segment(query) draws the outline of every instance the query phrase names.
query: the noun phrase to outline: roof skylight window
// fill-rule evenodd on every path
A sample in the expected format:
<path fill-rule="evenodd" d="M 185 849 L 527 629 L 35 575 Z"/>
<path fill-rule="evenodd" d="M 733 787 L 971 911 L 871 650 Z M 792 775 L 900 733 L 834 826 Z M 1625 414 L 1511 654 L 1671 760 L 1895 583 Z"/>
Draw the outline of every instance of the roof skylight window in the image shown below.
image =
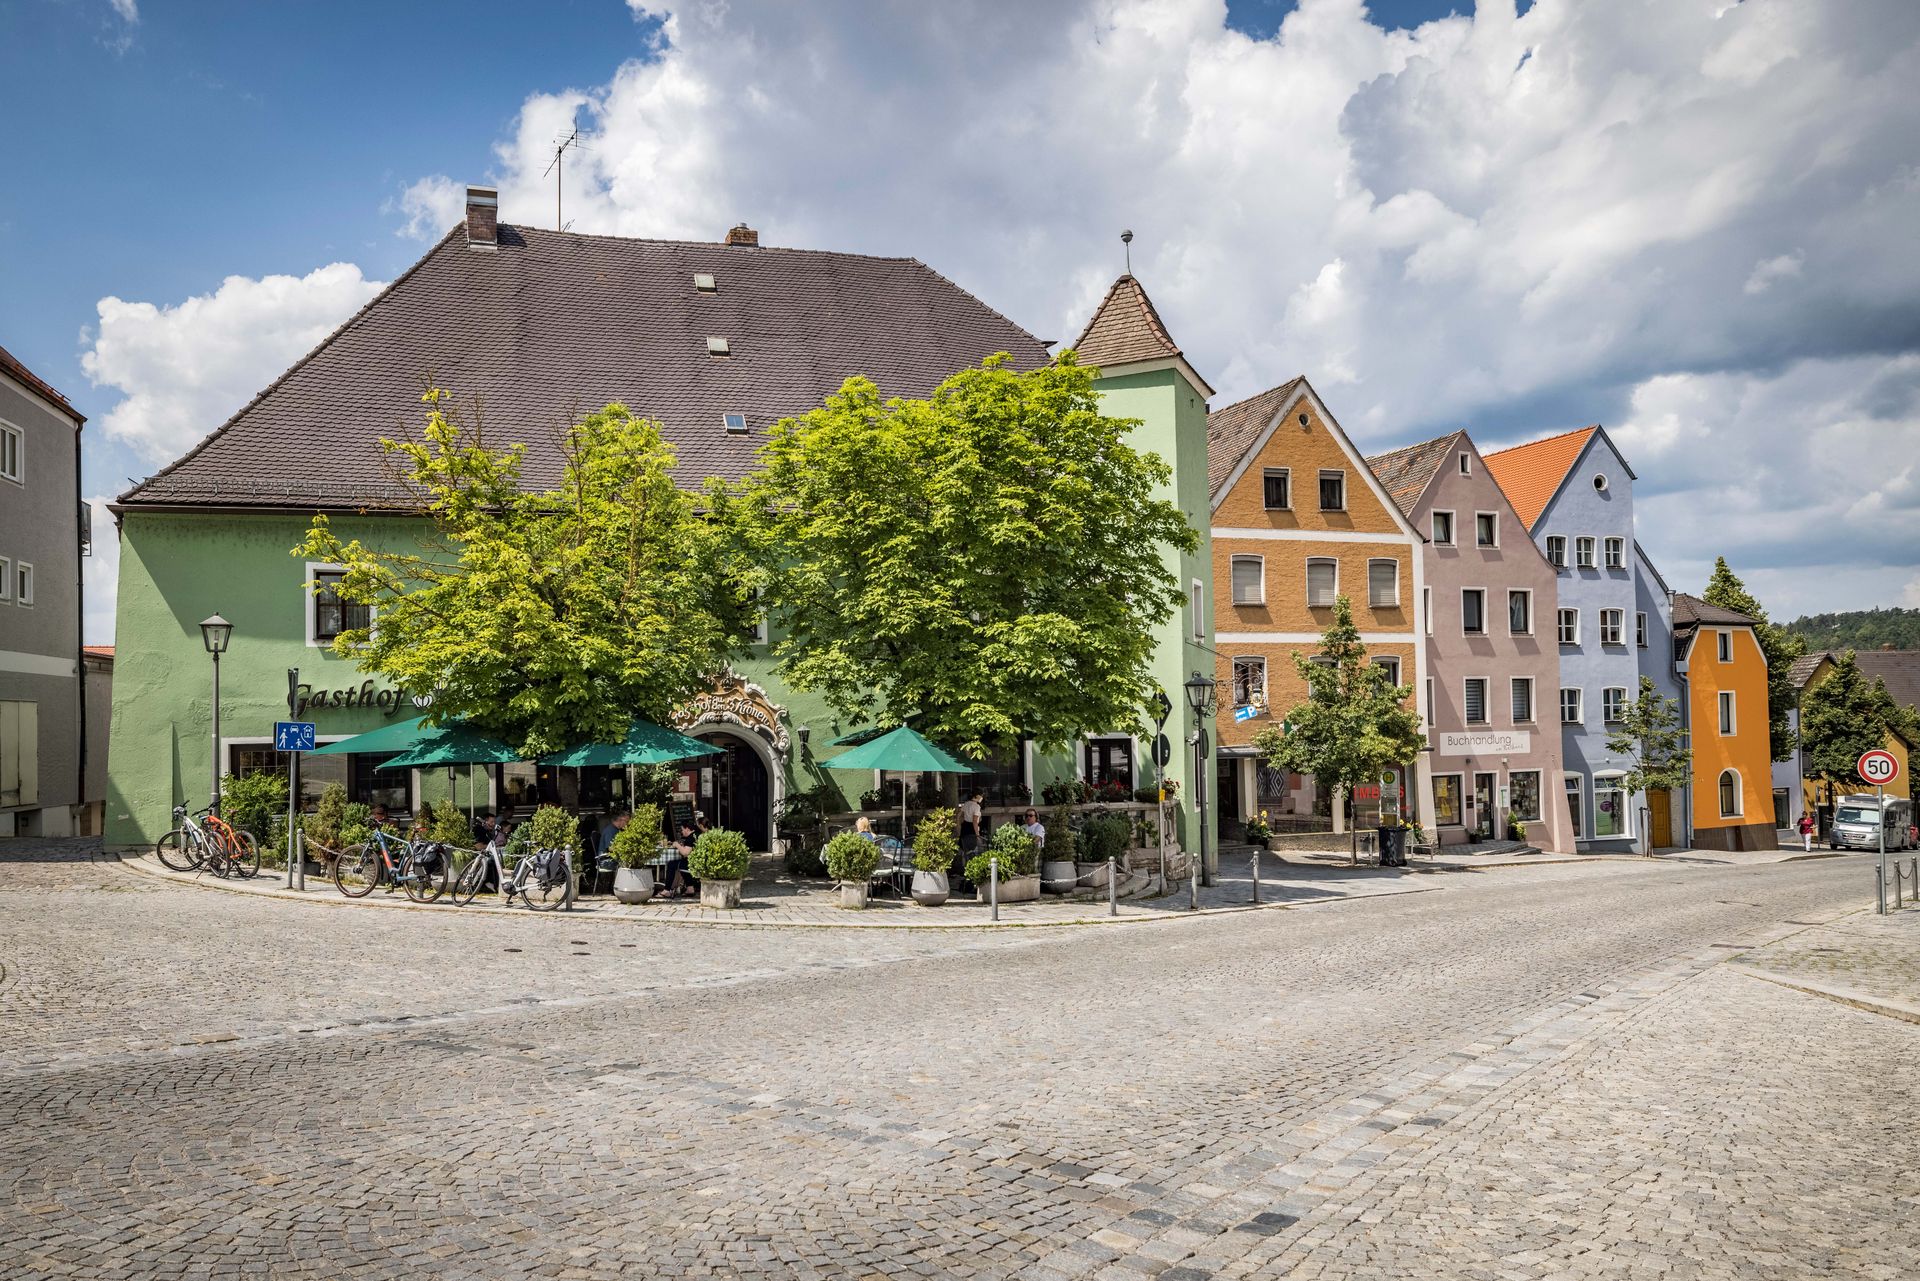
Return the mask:
<path fill-rule="evenodd" d="M 733 412 L 723 413 L 723 422 L 727 432 L 733 434 L 744 434 L 747 430 L 747 422 L 746 417 L 743 413 Z"/>
<path fill-rule="evenodd" d="M 717 357 L 730 356 L 730 347 L 728 338 L 710 335 L 707 339 L 707 349 L 710 356 Z"/>
<path fill-rule="evenodd" d="M 717 293 L 717 283 L 714 275 L 710 273 L 694 273 L 693 281 L 696 291 L 704 293 Z"/>

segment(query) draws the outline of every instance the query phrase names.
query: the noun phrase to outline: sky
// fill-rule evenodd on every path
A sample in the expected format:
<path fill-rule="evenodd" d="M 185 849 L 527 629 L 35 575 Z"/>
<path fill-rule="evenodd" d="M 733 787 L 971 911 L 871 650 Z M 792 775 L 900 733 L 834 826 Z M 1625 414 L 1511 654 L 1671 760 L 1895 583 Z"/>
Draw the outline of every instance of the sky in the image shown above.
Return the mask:
<path fill-rule="evenodd" d="M 564 216 L 574 231 L 711 240 L 744 219 L 771 244 L 917 256 L 1043 338 L 1072 340 L 1122 264 L 1119 231 L 1133 230 L 1133 268 L 1221 406 L 1304 372 L 1360 447 L 1372 453 L 1467 427 L 1484 450 L 1602 422 L 1634 465 L 1640 540 L 1676 588 L 1698 591 L 1722 554 L 1775 615 L 1920 602 L 1920 8 L 1909 0 L 1379 0 L 943 0 L 739 0 L 423 4 L 0 0 L 0 83 L 11 124 L 9 181 L 0 182 L 0 341 L 87 413 L 85 486 L 104 502 L 191 447 L 414 260 L 456 220 L 461 183 L 499 184 L 505 221 L 552 225 L 551 145 L 574 127 L 586 146 L 567 159 Z M 115 547 L 103 538 L 89 567 L 87 641 L 111 641 Z"/>

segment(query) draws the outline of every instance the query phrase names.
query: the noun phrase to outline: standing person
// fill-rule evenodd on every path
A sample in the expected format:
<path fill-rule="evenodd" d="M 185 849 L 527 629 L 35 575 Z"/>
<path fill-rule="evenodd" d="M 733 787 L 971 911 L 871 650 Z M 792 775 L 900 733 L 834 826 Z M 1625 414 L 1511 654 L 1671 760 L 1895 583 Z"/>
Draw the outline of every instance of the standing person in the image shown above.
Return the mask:
<path fill-rule="evenodd" d="M 1810 811 L 1803 811 L 1797 825 L 1800 834 L 1803 840 L 1803 852 L 1811 852 L 1812 848 L 1815 829 L 1815 822 Z"/>
<path fill-rule="evenodd" d="M 983 811 L 983 793 L 974 790 L 959 808 L 959 814 L 961 826 L 959 840 L 960 849 L 963 855 L 970 855 L 978 849 L 981 837 L 980 828 Z"/>
<path fill-rule="evenodd" d="M 1037 811 L 1030 808 L 1025 813 L 1023 819 L 1023 830 L 1034 840 L 1037 852 L 1043 851 L 1046 839 L 1046 828 L 1039 818 Z"/>

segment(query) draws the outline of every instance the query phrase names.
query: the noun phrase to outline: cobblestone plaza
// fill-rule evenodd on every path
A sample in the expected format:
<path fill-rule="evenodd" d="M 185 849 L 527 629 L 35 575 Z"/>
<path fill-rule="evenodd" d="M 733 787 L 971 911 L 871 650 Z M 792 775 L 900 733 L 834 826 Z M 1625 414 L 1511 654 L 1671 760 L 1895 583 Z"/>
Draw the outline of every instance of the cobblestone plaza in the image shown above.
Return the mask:
<path fill-rule="evenodd" d="M 699 929 L 628 920 L 332 908 L 169 883 L 66 844 L 0 855 L 0 1277 L 961 1277 L 1890 1278 L 1912 1275 L 1911 1216 L 1920 1199 L 1920 1137 L 1910 1106 L 1920 1035 L 1920 916 L 1862 917 L 1872 870 L 1860 857 L 1755 866 L 1608 861 L 1423 878 L 1422 891 L 1335 898 L 1269 911 L 1033 930 Z"/>

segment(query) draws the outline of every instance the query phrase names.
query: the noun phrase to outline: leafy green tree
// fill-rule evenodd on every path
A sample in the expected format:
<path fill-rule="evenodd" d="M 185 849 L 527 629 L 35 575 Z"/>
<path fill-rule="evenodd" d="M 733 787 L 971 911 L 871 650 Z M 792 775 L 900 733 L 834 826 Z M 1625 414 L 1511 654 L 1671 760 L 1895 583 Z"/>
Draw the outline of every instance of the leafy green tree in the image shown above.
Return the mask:
<path fill-rule="evenodd" d="M 1406 704 L 1412 688 L 1390 684 L 1382 667 L 1365 662 L 1367 652 L 1353 622 L 1349 598 L 1337 597 L 1332 621 L 1323 634 L 1319 651 L 1311 658 L 1296 652 L 1292 659 L 1309 692 L 1307 698 L 1284 714 L 1291 731 L 1271 724 L 1256 734 L 1253 745 L 1274 769 L 1313 775 L 1316 786 L 1337 790 L 1346 797 L 1351 846 L 1357 862 L 1357 835 L 1351 822 L 1353 788 L 1377 780 L 1386 769 L 1411 763 L 1425 744 L 1418 714 Z"/>
<path fill-rule="evenodd" d="M 566 428 L 558 439 L 563 465 L 557 488 L 531 487 L 522 480 L 524 445 L 495 450 L 453 420 L 438 389 L 426 393 L 427 422 L 421 438 L 382 442 L 394 469 L 432 525 L 435 540 L 418 551 L 397 551 L 339 538 L 319 514 L 295 555 L 345 566 L 340 596 L 376 608 L 377 627 L 342 632 L 334 649 L 411 693 L 432 693 L 435 722 L 458 715 L 512 742 L 529 757 L 581 742 L 614 740 L 636 714 L 659 722 L 708 681 L 748 634 L 751 582 L 727 562 L 720 541 L 672 476 L 675 455 L 656 425 L 613 403 Z"/>
<path fill-rule="evenodd" d="M 1845 787 L 1866 787 L 1856 768 L 1860 756 L 1868 750 L 1884 747 L 1888 730 L 1911 729 L 1911 718 L 1896 704 L 1879 677 L 1869 681 L 1859 669 L 1854 651 L 1848 650 L 1833 659 L 1831 670 L 1812 684 L 1801 701 L 1800 734 L 1807 776 Z"/>
<path fill-rule="evenodd" d="M 1746 614 L 1757 620 L 1756 635 L 1768 665 L 1768 697 L 1770 717 L 1770 747 L 1773 761 L 1791 760 L 1797 745 L 1788 717 L 1797 702 L 1798 692 L 1789 674 L 1792 663 L 1806 652 L 1806 641 L 1782 626 L 1771 623 L 1765 610 L 1728 566 L 1724 557 L 1718 557 L 1710 580 L 1701 597 L 1707 603 Z"/>
<path fill-rule="evenodd" d="M 1195 551 L 1199 538 L 1177 506 L 1153 494 L 1172 477 L 1163 460 L 1128 443 L 1135 421 L 1102 415 L 1090 372 L 1065 355 L 1055 365 L 1022 374 L 997 357 L 945 380 L 927 399 L 887 399 L 865 378 L 849 379 L 822 407 L 775 425 L 761 455 L 764 470 L 732 493 L 714 494 L 716 520 L 731 531 L 743 557 L 760 564 L 780 675 L 793 689 L 819 692 L 848 721 L 905 721 L 941 743 L 975 754 L 1029 733 L 1042 747 L 1059 748 L 1084 733 L 1134 725 L 1151 684 L 1152 630 L 1178 609 L 1183 592 L 1169 553 Z"/>
<path fill-rule="evenodd" d="M 1691 783 L 1691 753 L 1681 718 L 1678 699 L 1660 695 L 1649 677 L 1641 676 L 1637 696 L 1625 707 L 1617 727 L 1607 736 L 1608 751 L 1626 757 L 1631 763 L 1621 782 L 1628 794 L 1649 790 L 1677 790 Z"/>
<path fill-rule="evenodd" d="M 1897 650 L 1920 649 L 1920 608 L 1891 607 L 1803 616 L 1786 624 L 1787 629 L 1804 639 L 1811 648 L 1822 650 L 1853 649 L 1863 651 L 1890 645 Z"/>

